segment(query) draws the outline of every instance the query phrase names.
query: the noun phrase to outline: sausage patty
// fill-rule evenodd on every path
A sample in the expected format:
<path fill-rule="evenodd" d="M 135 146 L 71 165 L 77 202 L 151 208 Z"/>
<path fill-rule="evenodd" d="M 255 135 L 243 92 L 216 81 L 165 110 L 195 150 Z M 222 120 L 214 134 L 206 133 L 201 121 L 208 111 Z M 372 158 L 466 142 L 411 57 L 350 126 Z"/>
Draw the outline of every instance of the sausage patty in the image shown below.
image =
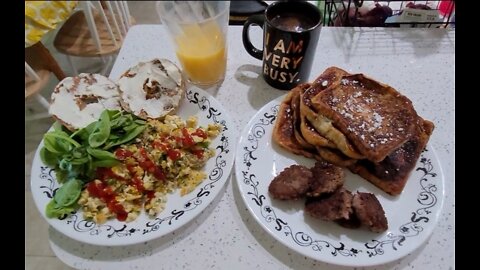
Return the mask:
<path fill-rule="evenodd" d="M 306 167 L 301 165 L 292 165 L 285 169 L 278 175 L 272 180 L 269 186 L 269 191 L 273 198 L 278 199 L 284 200 L 297 199 L 302 198 L 306 193 L 309 187 L 310 179 L 312 176 L 311 170 Z"/>
<path fill-rule="evenodd" d="M 307 198 L 305 208 L 306 212 L 313 217 L 328 221 L 332 221 L 342 219 L 348 219 L 353 212 L 352 205 L 352 193 L 342 187 L 338 189 L 332 194 L 325 197 L 313 197 Z"/>
<path fill-rule="evenodd" d="M 372 231 L 377 233 L 382 232 L 388 229 L 388 223 L 385 214 L 384 210 L 380 203 L 374 194 L 368 193 L 359 192 L 354 195 L 352 204 L 356 215 L 360 221 L 362 225 L 366 226 Z"/>
<path fill-rule="evenodd" d="M 307 196 L 312 197 L 317 197 L 323 194 L 327 193 L 331 193 L 343 186 L 344 183 L 345 173 L 342 168 L 334 165 L 330 163 L 317 161 L 314 167 L 311 169 L 313 177 L 310 183 L 310 188 L 308 192 L 307 191 Z"/>

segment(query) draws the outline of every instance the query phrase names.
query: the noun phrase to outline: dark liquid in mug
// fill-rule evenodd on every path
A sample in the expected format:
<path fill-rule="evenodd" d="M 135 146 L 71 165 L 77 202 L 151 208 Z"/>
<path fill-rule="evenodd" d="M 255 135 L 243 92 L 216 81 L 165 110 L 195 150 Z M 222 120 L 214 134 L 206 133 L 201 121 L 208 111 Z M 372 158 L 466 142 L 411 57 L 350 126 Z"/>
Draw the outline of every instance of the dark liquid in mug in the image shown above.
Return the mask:
<path fill-rule="evenodd" d="M 284 31 L 297 32 L 302 32 L 311 28 L 315 26 L 315 21 L 307 18 L 303 15 L 296 13 L 284 13 L 277 15 L 271 19 L 271 24 L 280 29 Z"/>

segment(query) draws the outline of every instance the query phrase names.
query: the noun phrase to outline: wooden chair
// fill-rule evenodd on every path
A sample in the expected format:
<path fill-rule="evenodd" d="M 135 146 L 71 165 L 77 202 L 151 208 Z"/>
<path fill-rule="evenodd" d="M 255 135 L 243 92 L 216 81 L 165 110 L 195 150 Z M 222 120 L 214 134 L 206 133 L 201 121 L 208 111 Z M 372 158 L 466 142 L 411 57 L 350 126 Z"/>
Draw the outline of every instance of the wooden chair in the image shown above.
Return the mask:
<path fill-rule="evenodd" d="M 48 82 L 52 73 L 54 74 L 59 81 L 65 79 L 65 74 L 59 66 L 57 62 L 50 53 L 48 49 L 40 42 L 39 42 L 25 49 L 25 99 L 34 98 L 48 111 L 49 103 L 40 93 L 40 92 Z M 48 112 L 36 114 L 25 118 L 26 121 L 48 117 L 49 117 Z"/>
<path fill-rule="evenodd" d="M 55 38 L 54 43 L 55 48 L 61 53 L 65 54 L 75 76 L 78 72 L 72 60 L 72 56 L 85 57 L 100 57 L 105 64 L 101 73 L 104 74 L 113 60 L 111 56 L 119 51 L 129 27 L 134 23 L 134 19 L 130 15 L 129 9 L 126 1 L 81 1 L 78 6 L 82 9 L 71 15 L 60 29 Z"/>

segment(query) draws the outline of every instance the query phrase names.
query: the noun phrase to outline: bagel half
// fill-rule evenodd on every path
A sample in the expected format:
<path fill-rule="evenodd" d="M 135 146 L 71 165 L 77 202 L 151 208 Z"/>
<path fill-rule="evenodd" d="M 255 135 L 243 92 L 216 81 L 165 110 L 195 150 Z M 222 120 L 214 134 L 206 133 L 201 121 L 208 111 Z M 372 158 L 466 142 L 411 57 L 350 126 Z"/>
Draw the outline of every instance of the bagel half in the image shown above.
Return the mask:
<path fill-rule="evenodd" d="M 59 82 L 52 93 L 50 104 L 49 113 L 66 127 L 71 130 L 82 128 L 99 119 L 100 115 L 105 109 L 116 110 L 121 110 L 120 99 L 120 93 L 116 84 L 104 76 L 98 74 L 82 73 L 74 77 L 68 77 Z"/>
<path fill-rule="evenodd" d="M 118 81 L 119 88 L 121 95 L 121 104 L 124 109 L 143 119 L 156 119 L 161 118 L 173 112 L 178 108 L 179 104 L 185 93 L 185 81 L 179 68 L 172 62 L 166 59 L 154 59 L 147 62 L 141 62 L 127 70 Z"/>

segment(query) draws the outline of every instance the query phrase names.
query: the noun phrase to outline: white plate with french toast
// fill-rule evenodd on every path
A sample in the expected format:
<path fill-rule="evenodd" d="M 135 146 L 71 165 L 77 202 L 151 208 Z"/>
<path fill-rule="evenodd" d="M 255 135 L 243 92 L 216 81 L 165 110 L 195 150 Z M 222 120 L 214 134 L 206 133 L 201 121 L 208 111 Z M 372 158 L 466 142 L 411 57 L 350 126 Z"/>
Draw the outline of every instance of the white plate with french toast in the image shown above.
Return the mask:
<path fill-rule="evenodd" d="M 359 149 L 351 138 L 356 135 L 343 133 L 340 125 L 332 125 L 335 130 L 326 135 L 322 129 L 325 125 L 309 122 L 310 131 L 318 132 L 319 138 L 313 138 L 301 129 L 294 119 L 301 119 L 307 113 L 295 111 L 305 94 L 310 88 L 319 87 L 323 90 L 338 87 L 348 92 L 344 86 L 333 86 L 336 76 L 330 76 L 327 84 L 322 76 L 310 84 L 299 87 L 265 105 L 249 122 L 241 134 L 235 163 L 236 177 L 242 198 L 257 221 L 267 232 L 284 245 L 308 257 L 332 264 L 355 267 L 379 265 L 399 259 L 413 252 L 425 242 L 434 230 L 442 209 L 444 197 L 444 176 L 435 152 L 427 143 L 434 126 L 419 116 L 411 135 L 406 135 L 402 142 L 398 142 L 389 150 L 381 149 L 386 157 L 379 157 L 378 152 Z M 376 126 L 374 137 L 381 135 L 381 119 L 391 118 L 388 125 L 395 125 L 395 116 L 390 116 L 375 107 L 379 115 L 373 114 L 373 122 L 364 124 L 367 131 L 369 124 Z M 346 137 L 327 146 L 322 144 L 321 136 L 332 136 L 335 132 Z M 352 145 L 351 149 L 341 148 L 342 143 Z M 368 96 L 368 91 L 361 93 L 374 100 L 379 97 Z M 321 153 L 322 147 L 326 148 L 329 154 Z M 314 103 L 321 98 L 310 96 Z M 324 170 L 331 165 L 337 170 Z M 326 187 L 321 184 L 333 179 Z M 331 142 L 336 137 L 330 137 L 325 142 Z M 310 143 L 317 143 L 316 147 L 308 147 Z M 359 82 L 363 86 L 364 79 L 360 77 Z M 321 114 L 316 106 L 313 112 Z M 354 84 L 350 90 L 358 90 Z M 321 161 L 329 165 L 317 165 Z M 400 123 L 406 127 L 408 121 Z M 373 162 L 376 157 L 383 160 Z M 336 176 L 332 178 L 332 172 L 337 172 Z M 394 98 L 401 97 L 395 92 Z M 295 92 L 301 93 L 296 99 Z M 360 112 L 365 116 L 364 108 Z M 386 138 L 380 136 L 380 142 Z M 355 99 L 360 96 L 354 93 Z M 367 134 L 356 134 L 363 137 Z M 356 153 L 347 152 L 353 149 Z"/>
<path fill-rule="evenodd" d="M 122 162 L 118 167 L 98 166 L 105 174 L 100 175 L 98 169 L 95 180 L 89 182 L 81 190 L 82 194 L 76 203 L 82 206 L 71 210 L 67 207 L 64 214 L 49 218 L 49 206 L 52 202 L 59 203 L 55 197 L 60 193 L 67 194 L 61 188 L 74 180 L 69 179 L 59 185 L 57 167 L 44 164 L 41 151 L 49 151 L 44 140 L 40 143 L 33 161 L 31 175 L 31 188 L 34 201 L 42 215 L 52 227 L 69 237 L 78 241 L 98 246 L 124 246 L 148 241 L 166 235 L 193 220 L 221 193 L 234 164 L 236 135 L 233 130 L 233 122 L 228 112 L 213 96 L 195 86 L 181 91 L 182 98 L 175 101 L 175 116 L 169 115 L 162 119 L 152 119 L 151 114 L 156 113 L 162 102 L 169 106 L 165 113 L 171 113 L 171 106 L 159 98 L 150 98 L 153 109 L 145 108 L 139 115 L 148 114 L 148 121 L 164 121 L 165 125 L 158 122 L 144 129 L 147 135 L 135 138 L 135 144 L 123 144 L 118 148 L 108 148 L 121 161 L 138 159 L 128 168 L 140 172 L 141 178 L 131 178 L 138 183 L 133 193 L 148 196 L 140 199 L 131 196 L 132 186 L 126 186 L 130 173 L 126 171 L 114 170 L 125 167 Z M 97 118 L 103 108 L 101 103 L 105 98 L 91 94 L 94 90 L 102 94 L 109 90 L 113 91 L 113 87 L 101 88 L 99 76 L 85 74 L 60 83 L 58 88 L 74 85 L 69 91 L 57 90 L 55 97 L 61 102 L 61 94 L 74 101 L 70 107 L 81 104 L 82 108 L 65 108 L 59 105 L 54 116 L 66 127 L 81 128 Z M 193 184 L 189 184 L 186 191 L 170 188 L 161 196 L 159 189 L 155 189 L 155 181 L 160 180 L 167 184 L 171 172 L 160 165 L 161 160 L 179 165 L 178 169 L 185 173 L 192 172 Z M 128 208 L 133 204 L 124 204 L 129 200 L 142 205 L 145 200 L 145 208 L 135 212 Z M 147 212 L 147 203 L 159 197 L 159 204 L 148 209 L 158 211 L 153 215 Z M 156 146 L 152 143 L 154 136 L 160 137 L 164 132 L 171 137 L 161 139 Z M 199 138 L 204 138 L 205 145 L 197 149 Z M 169 90 L 166 96 L 171 99 L 173 90 L 164 87 L 160 90 Z M 132 111 L 137 108 L 132 103 L 140 101 L 134 98 L 129 107 Z M 128 147 L 138 147 L 141 151 L 131 152 Z M 183 149 L 173 149 L 174 141 L 178 145 L 182 145 Z M 159 157 L 152 152 L 162 149 L 163 153 Z M 78 98 L 66 94 L 81 92 Z M 106 216 L 103 210 L 110 210 L 108 219 L 102 218 Z M 88 198 L 85 203 L 81 202 L 84 192 Z M 95 215 L 86 217 L 86 208 Z M 129 79 L 135 76 L 128 73 L 130 69 L 124 74 Z M 143 144 L 144 141 L 155 146 L 150 148 Z M 111 182 L 118 184 L 120 188 L 109 186 Z M 181 130 L 183 135 L 175 135 L 175 130 Z M 142 160 L 136 155 L 144 150 Z M 159 66 L 159 59 L 150 62 Z M 211 127 L 213 127 L 215 135 L 210 136 Z M 127 199 L 123 198 L 122 189 L 127 195 Z M 75 101 L 83 98 L 85 104 Z M 79 82 L 86 81 L 84 88 Z M 183 119 L 191 124 L 182 122 L 177 119 Z M 147 88 L 146 95 L 153 91 Z M 77 121 L 85 115 L 83 122 Z M 103 207 L 105 200 L 109 208 Z M 95 107 L 90 111 L 86 106 Z M 158 84 L 159 78 L 152 84 Z M 72 134 L 69 138 L 78 138 Z M 192 159 L 194 154 L 199 159 Z M 101 207 L 101 211 L 93 212 Z M 162 131 L 163 127 L 169 130 Z M 116 194 L 113 198 L 110 193 Z"/>

